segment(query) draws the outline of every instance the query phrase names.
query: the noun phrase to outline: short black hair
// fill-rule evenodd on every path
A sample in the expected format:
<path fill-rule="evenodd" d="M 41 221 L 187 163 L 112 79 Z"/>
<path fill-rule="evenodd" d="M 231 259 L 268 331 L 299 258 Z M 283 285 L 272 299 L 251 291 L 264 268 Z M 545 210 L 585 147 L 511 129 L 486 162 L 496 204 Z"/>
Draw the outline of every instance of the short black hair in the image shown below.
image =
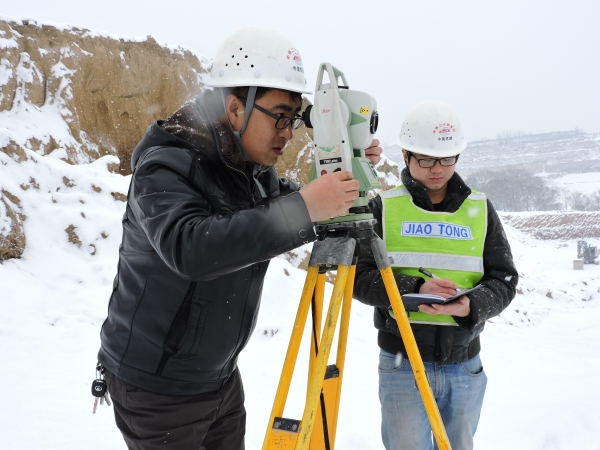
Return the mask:
<path fill-rule="evenodd" d="M 291 100 L 295 102 L 302 103 L 302 94 L 300 93 L 275 88 L 263 87 L 258 86 L 256 91 L 255 100 L 259 99 L 265 95 L 270 91 L 274 90 L 278 90 L 284 92 L 289 93 Z M 244 106 L 246 106 L 246 99 L 247 99 L 250 87 L 248 86 L 242 86 L 240 87 L 224 88 L 226 95 L 232 94 L 241 99 Z"/>

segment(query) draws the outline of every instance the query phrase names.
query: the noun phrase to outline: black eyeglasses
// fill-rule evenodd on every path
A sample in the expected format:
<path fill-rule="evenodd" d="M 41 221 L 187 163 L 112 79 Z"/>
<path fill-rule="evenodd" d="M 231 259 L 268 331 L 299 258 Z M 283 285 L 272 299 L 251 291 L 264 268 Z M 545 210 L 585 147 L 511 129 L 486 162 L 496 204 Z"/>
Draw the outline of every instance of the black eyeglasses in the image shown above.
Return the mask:
<path fill-rule="evenodd" d="M 300 115 L 295 115 L 291 117 L 280 115 L 274 114 L 264 108 L 263 108 L 255 103 L 253 107 L 276 120 L 275 127 L 278 129 L 284 129 L 291 125 L 291 129 L 297 129 L 304 123 Z"/>
<path fill-rule="evenodd" d="M 417 161 L 418 165 L 422 168 L 433 168 L 438 161 L 440 164 L 440 166 L 446 167 L 455 165 L 458 161 L 459 155 L 449 157 L 441 158 L 418 158 L 411 152 L 409 152 L 409 156 L 411 156 Z"/>
<path fill-rule="evenodd" d="M 276 120 L 275 127 L 278 129 L 284 129 L 291 125 L 291 129 L 298 129 L 304 122 L 300 115 L 296 114 L 294 116 L 290 117 L 280 114 L 279 115 L 271 113 L 271 112 L 254 103 L 253 107 Z M 246 102 L 246 97 L 242 99 Z"/>

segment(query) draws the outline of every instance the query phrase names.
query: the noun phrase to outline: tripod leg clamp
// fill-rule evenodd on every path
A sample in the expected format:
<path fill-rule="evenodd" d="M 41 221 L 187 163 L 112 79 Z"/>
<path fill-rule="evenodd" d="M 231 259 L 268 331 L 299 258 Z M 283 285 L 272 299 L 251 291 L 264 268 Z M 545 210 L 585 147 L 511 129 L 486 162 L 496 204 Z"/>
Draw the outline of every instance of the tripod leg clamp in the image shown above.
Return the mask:
<path fill-rule="evenodd" d="M 370 243 L 372 252 L 377 265 L 378 269 L 382 270 L 390 266 L 390 259 L 386 250 L 385 246 L 383 242 L 380 238 L 375 236 L 371 239 Z"/>
<path fill-rule="evenodd" d="M 338 238 L 328 238 L 322 241 L 318 241 L 314 244 L 309 264 L 309 267 L 316 266 L 334 266 L 343 265 L 348 267 L 352 265 L 352 259 L 356 243 L 355 238 L 345 237 Z"/>

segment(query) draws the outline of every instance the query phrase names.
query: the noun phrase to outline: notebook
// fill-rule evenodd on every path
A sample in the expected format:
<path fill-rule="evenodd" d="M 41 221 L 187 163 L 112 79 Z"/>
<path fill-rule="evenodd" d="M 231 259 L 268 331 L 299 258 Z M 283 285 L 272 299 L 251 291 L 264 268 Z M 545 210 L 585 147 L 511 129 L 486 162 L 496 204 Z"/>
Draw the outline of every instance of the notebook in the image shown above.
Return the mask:
<path fill-rule="evenodd" d="M 470 289 L 459 289 L 459 291 L 456 295 L 446 298 L 437 295 L 431 294 L 411 293 L 402 295 L 402 299 L 404 306 L 407 311 L 419 311 L 418 306 L 420 304 L 446 304 L 458 299 L 464 295 L 466 295 L 482 287 L 482 285 L 478 285 Z"/>

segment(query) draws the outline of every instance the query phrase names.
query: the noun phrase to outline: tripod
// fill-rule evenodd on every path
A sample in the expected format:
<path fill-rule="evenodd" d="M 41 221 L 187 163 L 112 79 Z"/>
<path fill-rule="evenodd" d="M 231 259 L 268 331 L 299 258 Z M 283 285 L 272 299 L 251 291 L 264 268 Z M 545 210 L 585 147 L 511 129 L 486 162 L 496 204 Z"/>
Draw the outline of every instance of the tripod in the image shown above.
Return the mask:
<path fill-rule="evenodd" d="M 437 406 L 427 379 L 425 369 L 400 296 L 384 245 L 373 231 L 374 219 L 368 219 L 322 224 L 317 226 L 318 239 L 313 248 L 308 271 L 269 422 L 262 450 L 287 449 L 304 450 L 330 450 L 334 448 L 344 366 L 355 271 L 357 244 L 364 243 L 370 245 L 385 285 L 415 377 L 439 450 L 451 450 L 449 442 Z M 282 418 L 309 308 L 313 303 L 313 333 L 310 344 L 315 354 L 311 352 L 307 398 L 302 420 Z M 322 332 L 319 337 L 326 270 L 337 270 L 331 299 Z M 341 308 L 342 312 L 335 365 L 327 365 Z M 322 433 L 313 433 L 313 429 L 323 429 Z"/>

